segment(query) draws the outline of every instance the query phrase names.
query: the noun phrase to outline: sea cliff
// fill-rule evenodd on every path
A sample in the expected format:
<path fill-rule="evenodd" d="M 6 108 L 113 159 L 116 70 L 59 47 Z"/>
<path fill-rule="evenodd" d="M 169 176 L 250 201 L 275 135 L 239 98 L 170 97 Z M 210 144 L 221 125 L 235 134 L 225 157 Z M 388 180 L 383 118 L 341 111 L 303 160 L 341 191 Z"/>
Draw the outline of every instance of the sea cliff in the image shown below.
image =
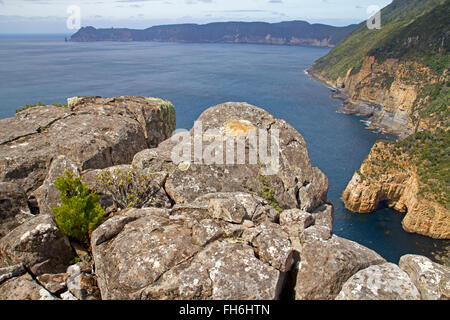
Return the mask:
<path fill-rule="evenodd" d="M 449 140 L 449 101 L 450 95 L 448 77 L 449 46 L 448 13 L 450 1 L 406 1 L 396 0 L 381 11 L 383 24 L 381 30 L 371 30 L 363 23 L 348 37 L 327 55 L 315 62 L 310 71 L 311 75 L 333 88 L 333 96 L 344 101 L 340 111 L 367 117 L 371 128 L 398 136 L 397 142 L 380 142 L 375 145 L 361 167 L 354 175 L 343 194 L 342 199 L 349 210 L 361 213 L 369 213 L 383 206 L 388 206 L 406 214 L 402 223 L 404 230 L 440 239 L 450 239 L 449 180 L 450 155 L 448 150 Z"/>

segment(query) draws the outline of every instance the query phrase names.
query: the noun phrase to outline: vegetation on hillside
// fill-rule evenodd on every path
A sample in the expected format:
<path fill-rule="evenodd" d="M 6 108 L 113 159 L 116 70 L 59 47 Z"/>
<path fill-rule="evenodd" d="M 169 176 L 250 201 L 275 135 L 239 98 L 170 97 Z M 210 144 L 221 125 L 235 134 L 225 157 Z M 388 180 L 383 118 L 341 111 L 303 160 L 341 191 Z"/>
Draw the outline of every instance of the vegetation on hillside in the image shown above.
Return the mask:
<path fill-rule="evenodd" d="M 389 34 L 374 48 L 368 52 L 368 56 L 375 56 L 377 61 L 382 62 L 390 58 L 395 58 L 401 61 L 415 61 L 427 66 L 437 74 L 441 74 L 450 65 L 449 48 L 449 23 L 450 1 L 444 1 L 446 2 L 436 7 L 427 13 L 416 18 L 414 22 Z"/>
<path fill-rule="evenodd" d="M 423 119 L 430 120 L 434 123 L 436 127 L 445 128 L 450 128 L 450 112 L 449 108 L 450 104 L 450 90 L 448 81 L 438 81 L 440 82 L 426 84 L 422 89 L 414 104 L 411 118 L 418 128 L 419 122 Z"/>
<path fill-rule="evenodd" d="M 419 196 L 434 200 L 440 203 L 448 209 L 450 208 L 450 131 L 439 128 L 435 132 L 425 131 L 414 134 L 403 140 L 392 143 L 397 153 L 403 153 L 408 155 L 416 168 L 419 179 Z"/>
<path fill-rule="evenodd" d="M 23 111 L 31 108 L 47 106 L 40 101 L 36 104 L 28 104 L 24 107 L 18 109 L 17 108 L 15 112 L 16 114 Z M 52 106 L 59 107 L 67 107 L 67 105 L 65 104 L 51 104 Z"/>
<path fill-rule="evenodd" d="M 441 69 L 444 59 L 448 59 L 448 55 L 441 52 L 436 54 L 428 54 L 428 46 L 432 38 L 436 40 L 431 51 L 432 52 L 439 46 L 438 39 L 443 38 L 440 32 L 444 30 L 444 34 L 448 39 L 448 33 L 445 29 L 449 24 L 443 22 L 448 16 L 448 10 L 449 0 L 395 0 L 381 11 L 381 20 L 382 26 L 380 30 L 367 28 L 366 22 L 361 23 L 358 28 L 327 55 L 318 60 L 313 67 L 313 71 L 330 80 L 335 80 L 339 77 L 344 77 L 349 69 L 353 68 L 352 73 L 356 73 L 360 70 L 365 56 L 374 55 L 381 59 L 390 58 L 411 59 L 421 57 L 420 61 L 424 61 L 437 70 Z M 406 41 L 410 36 L 413 41 L 418 36 L 418 40 L 414 41 L 413 50 L 410 42 Z M 418 20 L 417 27 L 412 23 Z M 448 50 L 448 40 L 445 45 Z M 437 14 L 437 19 L 433 18 Z"/>
<path fill-rule="evenodd" d="M 380 180 L 380 175 L 395 171 L 410 174 L 411 170 L 415 170 L 419 181 L 419 197 L 435 201 L 450 210 L 450 131 L 439 128 L 434 132 L 426 131 L 418 132 L 400 141 L 378 141 L 371 151 L 370 157 L 365 161 L 364 172 L 357 171 L 363 180 L 370 179 Z"/>

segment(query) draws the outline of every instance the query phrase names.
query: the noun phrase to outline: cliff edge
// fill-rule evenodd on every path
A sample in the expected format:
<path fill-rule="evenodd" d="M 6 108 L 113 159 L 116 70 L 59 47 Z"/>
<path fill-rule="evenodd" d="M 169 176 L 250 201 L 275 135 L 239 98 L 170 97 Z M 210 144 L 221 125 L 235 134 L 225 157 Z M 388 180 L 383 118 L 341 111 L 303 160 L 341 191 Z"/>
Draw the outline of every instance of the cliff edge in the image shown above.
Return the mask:
<path fill-rule="evenodd" d="M 343 194 L 342 199 L 349 210 L 361 213 L 369 213 L 383 206 L 388 206 L 406 214 L 402 223 L 404 230 L 440 239 L 449 239 L 450 233 L 449 190 L 448 186 L 450 161 L 449 153 L 449 106 L 450 94 L 448 77 L 449 53 L 449 30 L 447 21 L 450 8 L 450 1 L 434 0 L 430 1 L 418 0 L 408 1 L 396 0 L 381 11 L 382 26 L 380 30 L 370 30 L 364 22 L 348 37 L 327 55 L 315 62 L 311 69 L 311 75 L 335 89 L 334 97 L 343 99 L 343 108 L 339 111 L 369 117 L 370 128 L 395 134 L 400 138 L 395 142 L 377 142 L 360 168 L 354 175 Z"/>

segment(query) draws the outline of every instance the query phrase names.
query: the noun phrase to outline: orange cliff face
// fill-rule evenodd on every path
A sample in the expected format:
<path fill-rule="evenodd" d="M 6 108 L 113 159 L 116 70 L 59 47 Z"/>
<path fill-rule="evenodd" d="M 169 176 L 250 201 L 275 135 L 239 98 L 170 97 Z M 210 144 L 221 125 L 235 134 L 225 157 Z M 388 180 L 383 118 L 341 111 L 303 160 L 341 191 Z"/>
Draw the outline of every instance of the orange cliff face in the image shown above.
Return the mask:
<path fill-rule="evenodd" d="M 404 230 L 438 239 L 450 239 L 450 212 L 440 203 L 420 196 L 419 191 L 420 179 L 416 173 L 415 167 L 406 155 L 395 156 L 383 142 L 376 143 L 367 158 L 363 163 L 360 170 L 356 172 L 343 193 L 342 199 L 348 210 L 360 213 L 369 213 L 374 211 L 381 205 L 385 205 L 405 214 L 402 224 Z"/>
<path fill-rule="evenodd" d="M 413 126 L 411 120 L 414 104 L 421 90 L 425 84 L 436 82 L 439 79 L 432 75 L 430 69 L 416 62 L 400 62 L 396 59 L 388 59 L 383 62 L 379 62 L 372 56 L 366 56 L 361 68 L 358 72 L 354 72 L 354 68 L 350 68 L 344 78 L 338 78 L 334 84 L 342 92 L 344 99 L 344 105 L 341 111 L 345 113 L 353 113 L 361 115 L 370 116 L 371 128 L 400 135 L 405 135 L 412 132 Z"/>

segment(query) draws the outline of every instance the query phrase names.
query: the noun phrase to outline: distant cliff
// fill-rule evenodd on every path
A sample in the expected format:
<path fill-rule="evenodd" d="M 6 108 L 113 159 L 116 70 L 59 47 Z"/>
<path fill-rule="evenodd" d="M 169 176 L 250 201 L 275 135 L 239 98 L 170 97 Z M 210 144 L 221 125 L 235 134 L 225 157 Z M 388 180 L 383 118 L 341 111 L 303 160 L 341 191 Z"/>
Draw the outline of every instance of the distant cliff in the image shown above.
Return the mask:
<path fill-rule="evenodd" d="M 371 128 L 394 133 L 402 138 L 395 142 L 380 142 L 375 145 L 361 167 L 354 175 L 343 194 L 342 199 L 349 210 L 361 213 L 369 213 L 383 206 L 388 206 L 406 214 L 402 224 L 405 231 L 414 232 L 435 238 L 450 239 L 450 197 L 449 193 L 450 141 L 449 123 L 450 95 L 448 76 L 448 67 L 450 63 L 449 42 L 450 31 L 448 23 L 450 8 L 450 0 L 395 0 L 381 11 L 382 30 L 369 30 L 364 23 L 327 55 L 316 62 L 311 69 L 311 74 L 320 80 L 336 88 L 335 96 L 344 100 L 342 112 L 369 116 Z"/>
<path fill-rule="evenodd" d="M 145 41 L 168 42 L 205 43 L 242 43 L 265 44 L 294 45 L 333 47 L 341 41 L 355 29 L 357 25 L 352 25 L 344 27 L 337 27 L 320 24 L 312 24 L 302 21 L 291 21 L 272 24 L 261 22 L 227 22 L 213 23 L 201 25 L 195 24 L 186 24 L 155 26 L 144 30 L 122 29 L 110 28 L 112 29 L 97 29 L 93 27 L 86 27 L 82 28 L 71 37 L 71 41 L 78 42 L 105 41 Z"/>

